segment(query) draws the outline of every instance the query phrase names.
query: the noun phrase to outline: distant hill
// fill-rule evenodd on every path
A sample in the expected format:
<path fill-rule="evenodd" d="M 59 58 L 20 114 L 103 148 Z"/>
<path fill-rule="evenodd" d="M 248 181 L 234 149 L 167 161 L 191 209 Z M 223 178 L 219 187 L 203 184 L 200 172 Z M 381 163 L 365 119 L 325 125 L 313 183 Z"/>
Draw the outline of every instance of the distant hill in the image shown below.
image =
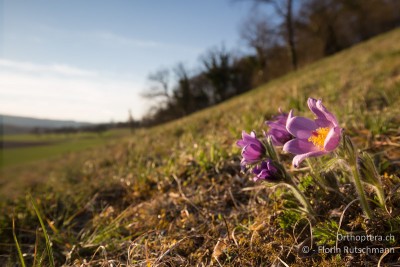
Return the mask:
<path fill-rule="evenodd" d="M 30 131 L 35 128 L 40 128 L 53 129 L 65 127 L 70 127 L 77 128 L 94 125 L 86 122 L 78 122 L 70 120 L 58 120 L 42 119 L 26 117 L 15 116 L 5 115 L 0 115 L 0 130 L 5 134 L 25 133 Z"/>

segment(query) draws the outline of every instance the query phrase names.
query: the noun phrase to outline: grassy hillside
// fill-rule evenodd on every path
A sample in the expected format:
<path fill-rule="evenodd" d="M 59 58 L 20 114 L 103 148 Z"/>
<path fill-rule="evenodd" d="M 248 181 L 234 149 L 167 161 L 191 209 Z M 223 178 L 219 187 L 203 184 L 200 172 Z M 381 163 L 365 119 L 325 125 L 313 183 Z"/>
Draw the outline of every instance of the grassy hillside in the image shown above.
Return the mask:
<path fill-rule="evenodd" d="M 388 245 L 395 248 L 400 246 L 399 162 L 400 118 L 400 30 L 396 30 L 311 65 L 219 105 L 174 122 L 145 130 L 139 130 L 117 143 L 82 153 L 71 154 L 62 160 L 21 167 L 17 171 L 24 181 L 32 179 L 34 183 L 17 185 L 21 194 L 1 202 L 0 233 L 0 264 L 8 266 L 20 261 L 14 239 L 12 221 L 15 220 L 15 236 L 27 265 L 50 265 L 54 261 L 49 256 L 51 251 L 56 265 L 93 266 L 268 266 L 286 263 L 291 266 L 360 266 L 367 262 L 372 264 L 397 262 L 399 253 L 386 255 L 379 254 L 345 253 L 340 254 L 318 253 L 304 256 L 299 250 L 310 241 L 310 229 L 314 236 L 313 242 L 332 245 L 340 223 L 342 231 L 383 235 L 392 234 L 396 239 Z M 234 144 L 244 130 L 267 130 L 264 121 L 276 113 L 280 106 L 285 112 L 296 108 L 296 114 L 310 116 L 306 103 L 308 97 L 322 98 L 325 104 L 338 118 L 340 124 L 360 148 L 373 154 L 388 197 L 385 209 L 374 205 L 374 220 L 364 220 L 357 203 L 348 205 L 356 196 L 351 185 L 340 185 L 341 193 L 335 194 L 323 190 L 309 178 L 308 168 L 292 169 L 318 215 L 316 221 L 311 221 L 291 208 L 295 199 L 283 190 L 272 190 L 251 180 L 252 176 L 240 172 L 240 149 Z M 38 217 L 42 218 L 53 246 L 50 251 L 46 249 L 45 233 L 41 229 Z M 352 246 L 383 246 L 387 243 L 350 244 Z M 290 169 L 292 156 L 281 155 Z M 5 170 L 1 176 L 5 179 L 13 173 Z M 36 204 L 41 214 L 35 213 L 32 203 Z M 367 195 L 373 199 L 373 193 L 368 191 Z"/>

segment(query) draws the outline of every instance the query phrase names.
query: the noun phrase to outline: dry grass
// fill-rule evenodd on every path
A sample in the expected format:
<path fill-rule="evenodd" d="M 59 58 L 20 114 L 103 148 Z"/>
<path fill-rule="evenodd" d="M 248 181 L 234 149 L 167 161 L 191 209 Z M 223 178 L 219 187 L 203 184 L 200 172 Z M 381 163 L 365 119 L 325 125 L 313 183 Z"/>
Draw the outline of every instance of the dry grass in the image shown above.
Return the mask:
<path fill-rule="evenodd" d="M 317 253 L 304 256 L 300 250 L 311 242 L 325 244 L 335 241 L 337 230 L 384 235 L 391 233 L 396 237 L 394 242 L 366 243 L 362 246 L 398 247 L 400 238 L 399 150 L 400 96 L 400 30 L 396 30 L 319 62 L 215 107 L 197 113 L 189 117 L 150 129 L 140 130 L 116 144 L 90 152 L 70 155 L 70 159 L 19 171 L 19 176 L 35 177 L 36 183 L 27 187 L 19 183 L 20 192 L 30 192 L 38 204 L 51 241 L 56 266 L 223 266 L 362 266 L 366 262 L 377 266 L 382 254 L 345 254 L 337 255 Z M 234 144 L 242 130 L 264 129 L 263 122 L 281 107 L 284 111 L 295 107 L 300 114 L 311 115 L 305 110 L 307 97 L 323 98 L 324 104 L 336 114 L 344 128 L 354 139 L 360 149 L 374 153 L 387 197 L 385 210 L 373 204 L 375 220 L 365 221 L 357 204 L 348 205 L 355 197 L 354 188 L 340 182 L 340 194 L 325 192 L 310 180 L 305 169 L 296 172 L 297 177 L 319 216 L 312 224 L 300 214 L 292 210 L 294 197 L 281 190 L 272 191 L 251 181 L 250 176 L 240 173 L 240 151 Z M 28 198 L 22 194 L 17 198 L 1 202 L 0 233 L 0 264 L 11 267 L 19 259 L 12 232 L 12 218 L 15 217 L 16 235 L 28 266 L 35 262 L 36 266 L 49 265 L 45 240 L 38 220 Z M 382 258 L 380 264 L 398 263 L 400 254 L 390 254 Z M 283 155 L 284 160 L 290 165 L 291 156 Z M 335 173 L 336 177 L 346 178 L 344 173 Z M 349 242 L 341 244 L 351 246 L 361 245 Z M 374 195 L 372 190 L 367 193 L 371 199 Z"/>

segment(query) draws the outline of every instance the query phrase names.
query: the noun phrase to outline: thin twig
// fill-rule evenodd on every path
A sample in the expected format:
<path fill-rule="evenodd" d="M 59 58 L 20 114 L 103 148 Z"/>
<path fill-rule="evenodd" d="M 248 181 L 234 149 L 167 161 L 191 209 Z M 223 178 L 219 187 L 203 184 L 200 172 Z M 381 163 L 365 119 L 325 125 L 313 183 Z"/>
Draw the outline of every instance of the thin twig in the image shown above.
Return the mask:
<path fill-rule="evenodd" d="M 229 228 L 226 220 L 224 216 L 222 215 L 220 216 L 223 218 L 227 232 L 229 241 L 231 241 L 231 238 Z"/>
<path fill-rule="evenodd" d="M 389 253 L 390 255 L 390 249 L 389 249 L 385 251 L 381 256 L 378 262 L 377 267 L 380 267 L 381 266 L 381 262 L 385 256 L 386 257 Z M 395 247 L 392 249 L 399 249 L 400 247 Z"/>
<path fill-rule="evenodd" d="M 239 247 L 238 243 L 235 237 L 235 230 L 238 228 L 234 228 L 231 235 L 232 235 L 232 238 L 236 246 Z"/>
<path fill-rule="evenodd" d="M 168 249 L 158 258 L 156 260 L 154 263 L 154 264 L 158 263 L 167 255 L 181 243 L 187 239 L 195 237 L 199 237 L 198 235 L 194 235 L 192 236 L 188 236 L 183 238 L 175 243 Z"/>
<path fill-rule="evenodd" d="M 232 193 L 231 188 L 229 188 L 228 191 L 235 207 L 236 209 L 240 209 L 239 208 L 238 204 L 237 204 L 235 199 Z"/>
<path fill-rule="evenodd" d="M 281 263 L 285 265 L 287 267 L 288 267 L 290 266 L 281 259 L 279 258 L 281 257 L 277 257 Z"/>
<path fill-rule="evenodd" d="M 182 189 L 180 181 L 178 177 L 174 174 L 172 174 L 172 176 L 176 182 L 178 186 L 178 189 L 183 199 L 187 202 L 193 207 L 205 218 L 206 218 L 205 214 L 203 214 L 203 212 L 188 198 L 187 198 Z"/>
<path fill-rule="evenodd" d="M 338 229 L 336 233 L 336 244 L 335 246 L 337 250 L 338 247 L 338 237 L 337 239 L 341 226 L 344 216 L 344 215 L 346 211 L 354 202 L 358 200 L 359 199 L 355 199 L 349 203 L 345 208 L 343 211 L 339 221 Z"/>

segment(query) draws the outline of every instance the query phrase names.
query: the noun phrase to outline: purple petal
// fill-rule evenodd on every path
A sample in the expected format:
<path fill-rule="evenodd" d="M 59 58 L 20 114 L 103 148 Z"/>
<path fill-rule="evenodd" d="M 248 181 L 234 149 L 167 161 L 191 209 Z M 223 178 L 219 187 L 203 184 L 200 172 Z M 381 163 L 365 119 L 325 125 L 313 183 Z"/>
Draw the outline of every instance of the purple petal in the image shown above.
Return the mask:
<path fill-rule="evenodd" d="M 324 148 L 326 151 L 330 151 L 334 150 L 338 146 L 340 142 L 341 132 L 341 128 L 337 127 L 331 129 L 330 130 L 325 140 L 324 147 Z"/>
<path fill-rule="evenodd" d="M 240 163 L 242 167 L 242 169 L 246 169 L 245 166 L 246 165 L 249 163 L 244 156 L 241 160 L 241 163 Z"/>
<path fill-rule="evenodd" d="M 262 178 L 267 178 L 265 177 L 269 176 L 268 170 L 264 169 L 262 169 L 258 175 L 258 176 Z"/>
<path fill-rule="evenodd" d="M 236 143 L 239 147 L 243 148 L 247 145 L 251 144 L 255 144 L 261 147 L 261 143 L 260 142 L 256 137 L 256 135 L 254 131 L 253 131 L 249 134 L 248 134 L 244 131 L 242 131 L 242 139 L 237 141 Z"/>
<path fill-rule="evenodd" d="M 302 117 L 292 117 L 290 115 L 287 121 L 286 127 L 289 133 L 290 133 L 296 137 L 303 139 L 307 139 L 311 136 L 312 132 L 318 128 L 317 124 L 313 121 L 309 119 Z"/>
<path fill-rule="evenodd" d="M 309 157 L 315 157 L 323 155 L 329 152 L 318 150 L 320 151 L 314 151 L 303 154 L 297 155 L 293 158 L 293 166 L 297 168 L 301 162 L 305 159 Z"/>
<path fill-rule="evenodd" d="M 286 123 L 288 118 L 288 114 L 280 114 L 274 117 L 274 121 L 266 121 L 266 123 L 269 127 L 269 130 L 267 134 L 272 138 L 272 141 L 275 146 L 281 146 L 292 138 L 292 135 L 287 131 L 286 127 Z"/>
<path fill-rule="evenodd" d="M 271 161 L 268 161 L 267 164 L 267 168 L 270 172 L 275 173 L 277 170 L 275 166 L 273 165 Z"/>
<path fill-rule="evenodd" d="M 324 114 L 321 111 L 317 106 L 317 100 L 313 98 L 308 98 L 307 103 L 310 110 L 319 118 L 325 118 Z"/>
<path fill-rule="evenodd" d="M 268 164 L 266 161 L 262 161 L 261 164 L 261 169 L 268 169 L 268 165 L 269 161 L 268 159 Z"/>
<path fill-rule="evenodd" d="M 258 160 L 259 159 L 254 159 L 246 157 L 243 157 L 241 161 L 241 165 L 244 166 L 244 165 L 256 163 Z"/>
<path fill-rule="evenodd" d="M 238 140 L 236 143 L 236 145 L 242 148 L 245 146 L 246 146 L 247 143 L 246 142 L 242 140 Z"/>
<path fill-rule="evenodd" d="M 244 131 L 242 131 L 242 137 L 243 141 L 248 142 L 253 142 L 253 141 L 255 137 L 255 133 L 253 131 L 249 134 L 248 134 Z"/>
<path fill-rule="evenodd" d="M 324 105 L 323 105 L 321 100 L 318 100 L 316 104 L 318 109 L 323 113 L 325 117 L 328 121 L 332 122 L 333 126 L 338 126 L 338 123 L 336 117 L 330 112 L 326 109 Z"/>
<path fill-rule="evenodd" d="M 260 165 L 255 166 L 252 171 L 255 175 L 256 173 L 256 177 L 253 178 L 254 181 L 263 180 L 271 180 L 269 181 L 276 180 L 273 178 L 276 178 L 275 175 L 277 171 L 276 167 L 273 165 L 272 161 L 268 159 L 267 161 L 262 161 Z"/>
<path fill-rule="evenodd" d="M 261 143 L 257 140 L 256 142 L 252 143 L 249 144 L 250 147 L 256 151 L 259 151 L 257 152 L 262 153 L 264 151 L 264 147 L 263 147 L 262 143 Z"/>
<path fill-rule="evenodd" d="M 243 153 L 245 153 L 245 154 L 250 156 L 259 157 L 261 155 L 261 151 L 260 147 L 257 146 L 253 144 L 251 144 L 247 146 L 243 149 Z"/>
<path fill-rule="evenodd" d="M 269 135 L 277 139 L 278 140 L 287 139 L 283 141 L 287 141 L 291 139 L 291 135 L 286 131 L 284 131 L 272 129 L 272 130 L 269 131 Z"/>
<path fill-rule="evenodd" d="M 292 139 L 292 136 L 287 132 L 277 132 L 271 131 L 269 136 L 272 138 L 273 145 L 278 146 L 282 146 L 287 142 Z"/>
<path fill-rule="evenodd" d="M 315 123 L 319 126 L 318 127 L 326 128 L 324 127 L 330 127 L 328 128 L 334 127 L 333 123 L 323 118 L 319 118 L 315 119 Z"/>
<path fill-rule="evenodd" d="M 320 151 L 314 144 L 303 139 L 294 139 L 290 141 L 289 141 L 283 146 L 283 150 L 285 151 L 296 155 L 301 154 L 307 153 L 309 152 Z"/>
<path fill-rule="evenodd" d="M 316 123 L 319 127 L 336 127 L 338 124 L 335 116 L 331 113 L 322 105 L 322 101 L 311 98 L 309 98 L 307 102 L 310 110 L 317 116 Z"/>
<path fill-rule="evenodd" d="M 286 119 L 284 124 L 275 122 L 269 122 L 271 121 L 266 122 L 267 125 L 272 128 L 276 128 L 281 130 L 286 131 Z"/>

